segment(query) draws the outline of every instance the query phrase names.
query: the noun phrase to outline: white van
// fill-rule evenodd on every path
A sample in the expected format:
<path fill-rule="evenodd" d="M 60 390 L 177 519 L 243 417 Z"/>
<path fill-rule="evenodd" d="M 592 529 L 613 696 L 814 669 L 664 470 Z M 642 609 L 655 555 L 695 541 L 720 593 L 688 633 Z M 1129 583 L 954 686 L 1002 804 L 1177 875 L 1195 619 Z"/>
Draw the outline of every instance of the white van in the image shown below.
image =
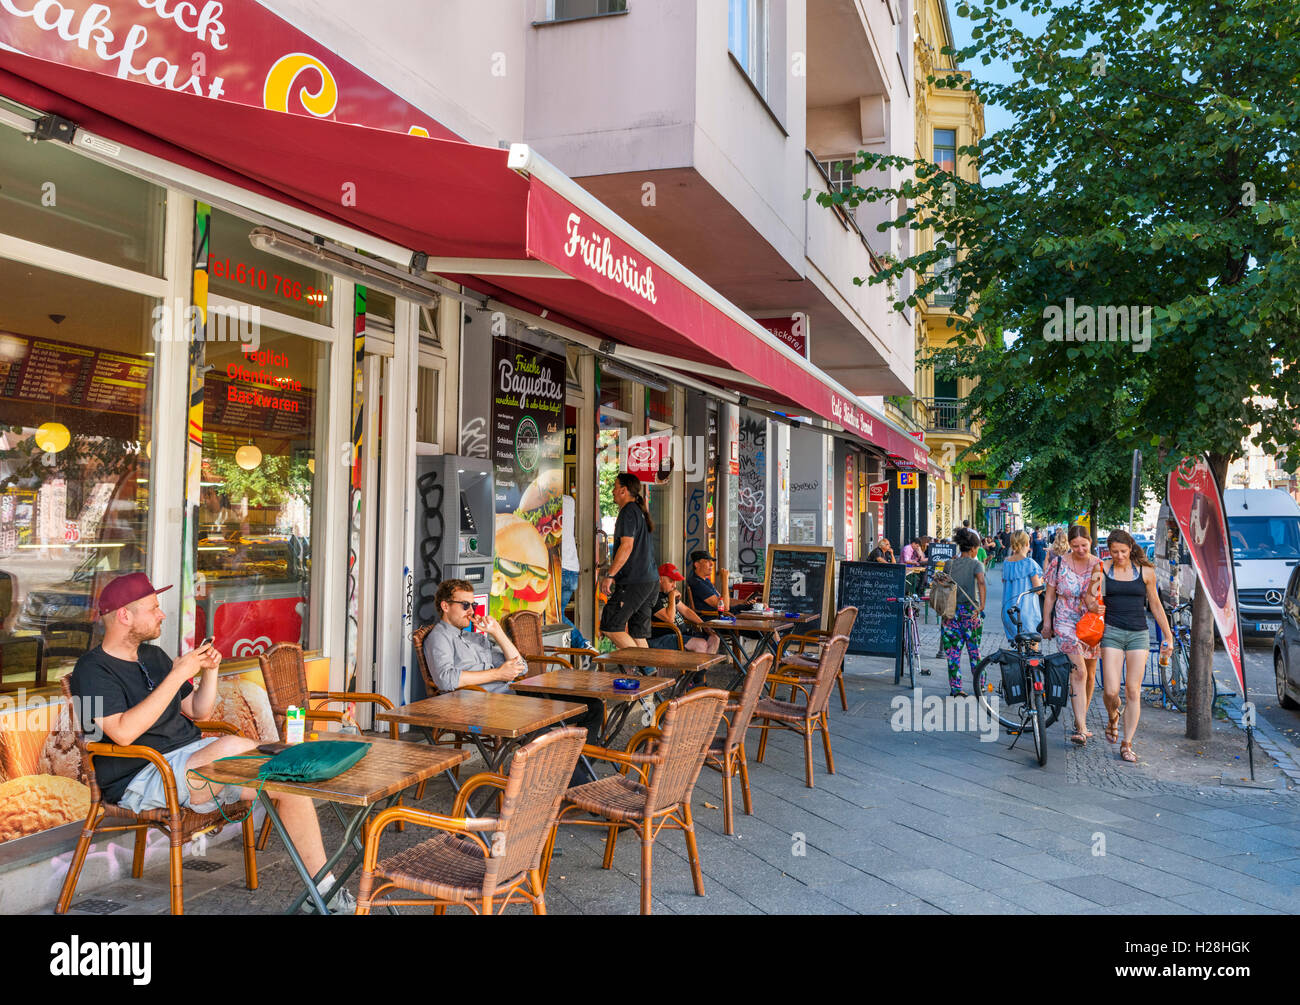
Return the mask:
<path fill-rule="evenodd" d="M 1244 635 L 1272 635 L 1280 625 L 1283 596 L 1292 572 L 1300 561 L 1300 507 L 1286 491 L 1279 489 L 1261 490 L 1228 490 L 1224 493 L 1229 535 L 1232 545 L 1241 625 Z"/>

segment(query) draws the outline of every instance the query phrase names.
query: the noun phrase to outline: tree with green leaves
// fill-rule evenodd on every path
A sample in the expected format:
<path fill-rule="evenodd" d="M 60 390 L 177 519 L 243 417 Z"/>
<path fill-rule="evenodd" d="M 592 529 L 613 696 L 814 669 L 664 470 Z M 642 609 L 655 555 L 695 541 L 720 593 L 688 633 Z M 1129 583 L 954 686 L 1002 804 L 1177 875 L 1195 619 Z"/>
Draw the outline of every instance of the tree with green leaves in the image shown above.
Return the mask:
<path fill-rule="evenodd" d="M 1295 4 L 1264 0 L 1182 0 L 1176 5 L 1133 0 L 1079 0 L 1062 9 L 1044 0 L 966 0 L 957 11 L 972 21 L 972 43 L 953 55 L 965 63 L 1008 59 L 1016 79 L 997 84 L 957 71 L 937 71 L 934 87 L 971 89 L 1012 113 L 1013 123 L 958 153 L 976 159 L 991 184 L 968 184 L 929 163 L 863 153 L 856 158 L 857 186 L 819 199 L 825 203 L 906 199 L 907 210 L 886 226 L 931 229 L 942 239 L 937 249 L 889 265 L 867 282 L 897 284 L 909 269 L 919 278 L 911 304 L 942 289 L 955 293 L 953 344 L 928 360 L 943 371 L 979 379 L 969 404 L 983 424 L 981 450 L 1024 462 L 1017 486 L 1035 486 L 1057 508 L 1073 491 L 1081 504 L 1118 505 L 1121 474 L 1134 447 L 1148 453 L 1149 478 L 1160 479 L 1184 456 L 1205 453 L 1221 479 L 1255 425 L 1255 442 L 1276 455 L 1300 457 L 1300 275 L 1298 166 L 1300 162 L 1300 18 Z M 1208 598 L 1196 591 L 1187 735 L 1203 739 L 1210 731 L 1213 628 Z M 899 186 L 876 184 L 881 168 L 911 169 L 911 177 Z M 1041 29 L 1023 30 L 1006 9 L 1039 19 Z M 934 275 L 951 246 L 959 250 L 956 268 Z"/>

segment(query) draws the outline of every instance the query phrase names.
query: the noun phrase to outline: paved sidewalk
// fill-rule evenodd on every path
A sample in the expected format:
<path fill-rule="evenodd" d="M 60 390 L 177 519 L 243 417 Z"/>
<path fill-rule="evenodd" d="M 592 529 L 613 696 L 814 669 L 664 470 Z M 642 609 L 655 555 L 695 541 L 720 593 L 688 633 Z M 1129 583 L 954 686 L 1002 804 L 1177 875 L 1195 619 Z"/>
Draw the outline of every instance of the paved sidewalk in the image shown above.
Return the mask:
<path fill-rule="evenodd" d="M 1063 722 L 1051 727 L 1048 765 L 1040 769 L 1025 741 L 1011 751 L 1007 737 L 984 743 L 974 732 L 896 732 L 894 700 L 911 694 L 893 684 L 892 661 L 852 658 L 848 665 L 848 712 L 832 699 L 831 726 L 837 774 L 829 775 L 817 753 L 815 789 L 804 787 L 801 743 L 791 734 L 774 734 L 765 765 L 751 764 L 755 816 L 738 815 L 737 837 L 722 835 L 720 776 L 706 768 L 694 797 L 707 897 L 694 897 L 681 835 L 665 830 L 655 846 L 654 909 L 660 913 L 1223 913 L 1292 913 L 1300 911 L 1300 794 L 1221 787 L 1215 777 L 1180 782 L 1180 771 L 1159 771 L 1160 764 L 1117 767 L 1113 748 L 1094 741 L 1082 752 L 1068 745 Z M 635 913 L 638 906 L 639 849 L 636 840 L 621 838 L 611 871 L 599 869 L 604 833 L 591 829 L 563 830 L 546 897 L 552 913 Z M 259 861 L 263 886 L 254 894 L 242 889 L 238 849 L 227 844 L 208 849 L 209 872 L 186 871 L 187 910 L 193 913 L 268 913 L 284 909 L 297 887 L 276 840 Z M 126 880 L 76 899 L 121 903 L 121 913 L 166 911 L 166 865 L 153 859 L 143 881 Z M 924 694 L 946 695 L 946 676 L 935 654 L 937 626 L 922 631 L 932 675 L 918 680 Z M 441 780 L 421 805 L 446 813 L 452 797 Z M 385 840 L 385 854 L 421 839 L 417 829 Z M 992 598 L 986 648 L 1002 642 Z M 339 837 L 332 813 L 321 813 L 327 839 Z M 1153 738 L 1160 727 L 1159 715 L 1143 707 Z M 1219 722 L 1229 742 L 1236 733 L 1228 722 Z"/>

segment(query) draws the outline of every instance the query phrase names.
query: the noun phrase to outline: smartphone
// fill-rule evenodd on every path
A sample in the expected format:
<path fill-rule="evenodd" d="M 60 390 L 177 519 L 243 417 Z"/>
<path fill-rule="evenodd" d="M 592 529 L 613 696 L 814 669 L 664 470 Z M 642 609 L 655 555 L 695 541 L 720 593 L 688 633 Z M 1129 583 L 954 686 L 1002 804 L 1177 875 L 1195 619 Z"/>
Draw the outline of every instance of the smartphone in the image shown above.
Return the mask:
<path fill-rule="evenodd" d="M 210 635 L 203 639 L 203 640 L 197 648 L 201 649 L 208 646 L 212 644 L 214 640 L 214 636 Z"/>

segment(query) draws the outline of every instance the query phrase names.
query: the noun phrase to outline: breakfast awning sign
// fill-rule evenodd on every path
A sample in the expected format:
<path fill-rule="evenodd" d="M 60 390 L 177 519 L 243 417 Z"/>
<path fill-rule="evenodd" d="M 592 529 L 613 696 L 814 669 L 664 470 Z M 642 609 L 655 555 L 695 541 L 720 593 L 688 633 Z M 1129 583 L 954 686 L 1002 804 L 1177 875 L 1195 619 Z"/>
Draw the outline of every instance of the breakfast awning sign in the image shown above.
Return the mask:
<path fill-rule="evenodd" d="M 495 617 L 518 610 L 534 610 L 549 622 L 558 621 L 561 559 L 564 409 L 566 389 L 564 357 L 512 338 L 493 338 L 492 399 L 492 449 L 495 483 L 494 565 L 489 612 Z"/>
<path fill-rule="evenodd" d="M 424 136 L 457 139 L 450 131 L 255 1 L 251 0 L 0 0 L 0 47 L 66 65 L 212 99 Z"/>

